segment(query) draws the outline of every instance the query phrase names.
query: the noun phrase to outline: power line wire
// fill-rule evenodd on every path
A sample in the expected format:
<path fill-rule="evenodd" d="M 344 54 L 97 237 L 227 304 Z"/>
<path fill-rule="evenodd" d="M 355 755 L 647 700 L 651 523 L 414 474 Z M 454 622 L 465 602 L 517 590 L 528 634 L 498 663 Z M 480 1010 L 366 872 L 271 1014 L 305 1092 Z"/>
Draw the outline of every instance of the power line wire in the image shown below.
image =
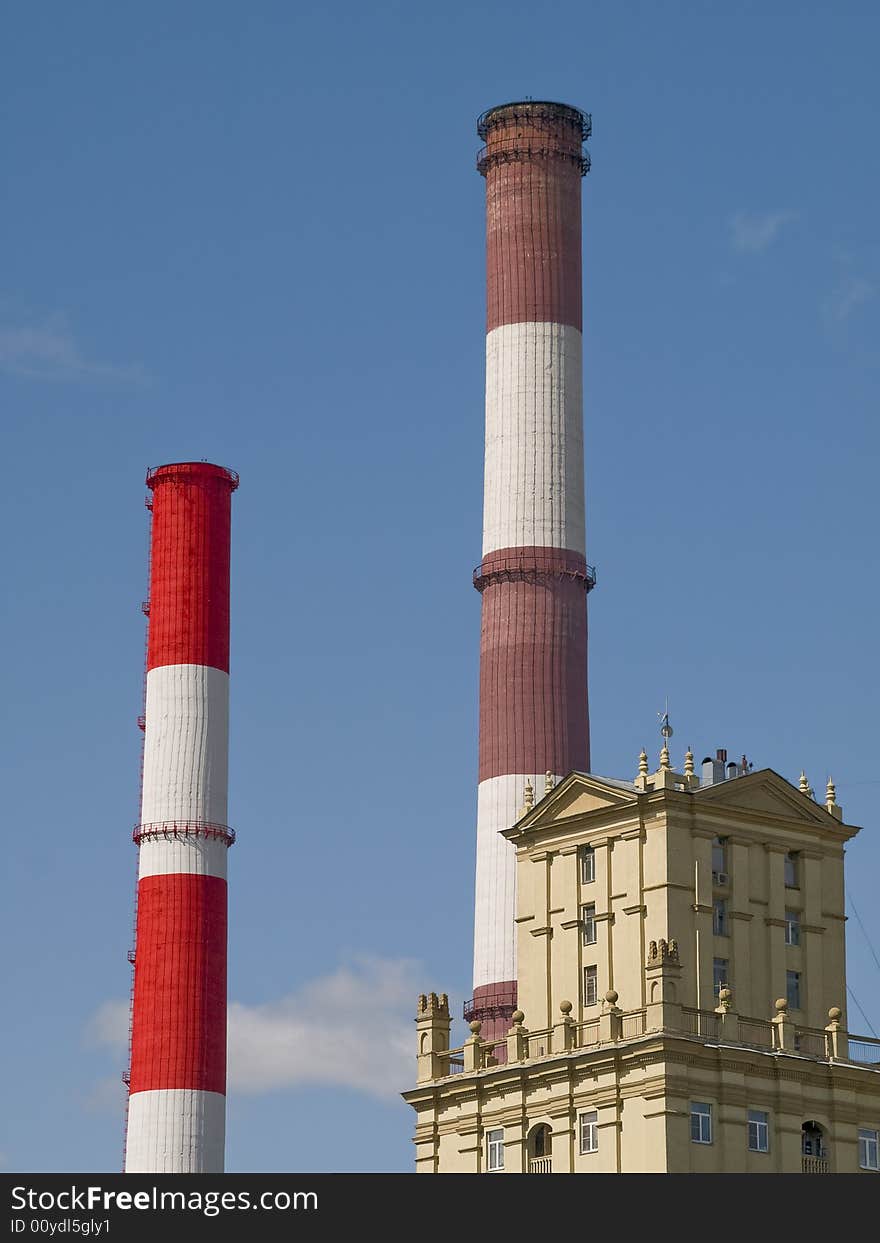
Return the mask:
<path fill-rule="evenodd" d="M 880 970 L 880 959 L 867 932 L 866 928 L 851 897 L 850 896 L 849 903 L 860 927 L 879 972 Z"/>
<path fill-rule="evenodd" d="M 856 1006 L 874 1037 L 880 1039 L 870 1020 L 861 1006 L 853 991 L 849 985 L 847 985 L 847 990 Z"/>

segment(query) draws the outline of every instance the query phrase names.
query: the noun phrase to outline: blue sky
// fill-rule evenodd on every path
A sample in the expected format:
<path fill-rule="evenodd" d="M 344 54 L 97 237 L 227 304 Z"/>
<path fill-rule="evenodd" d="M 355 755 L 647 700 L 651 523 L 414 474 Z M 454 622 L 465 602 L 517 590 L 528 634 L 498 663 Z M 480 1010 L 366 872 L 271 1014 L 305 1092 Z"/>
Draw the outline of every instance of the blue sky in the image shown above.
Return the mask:
<path fill-rule="evenodd" d="M 878 18 L 868 5 L 545 3 L 110 5 L 22 5 L 7 18 L 0 63 L 6 179 L 0 286 L 0 404 L 3 432 L 5 798 L 7 871 L 2 888 L 2 1155 L 7 1169 L 115 1170 L 121 1161 L 123 1049 L 113 1043 L 125 1013 L 134 875 L 146 556 L 145 467 L 172 460 L 207 457 L 241 472 L 234 508 L 230 816 L 240 835 L 231 860 L 230 993 L 234 1016 L 228 1159 L 230 1170 L 411 1169 L 411 1113 L 394 1094 L 409 1085 L 414 993 L 431 987 L 468 995 L 472 926 L 479 600 L 469 581 L 480 552 L 483 406 L 483 184 L 474 167 L 476 116 L 488 106 L 527 95 L 569 101 L 593 112 L 592 172 L 585 182 L 585 405 L 589 557 L 600 577 L 591 599 L 591 703 L 595 770 L 630 777 L 668 694 L 678 750 L 726 747 L 795 780 L 803 766 L 818 791 L 833 772 L 847 820 L 867 826 L 848 854 L 849 891 L 876 946 L 880 931 L 872 880 L 880 868 L 876 642 L 880 589 L 876 572 L 880 251 L 876 149 Z M 880 974 L 855 919 L 849 923 L 849 984 L 880 1031 Z"/>

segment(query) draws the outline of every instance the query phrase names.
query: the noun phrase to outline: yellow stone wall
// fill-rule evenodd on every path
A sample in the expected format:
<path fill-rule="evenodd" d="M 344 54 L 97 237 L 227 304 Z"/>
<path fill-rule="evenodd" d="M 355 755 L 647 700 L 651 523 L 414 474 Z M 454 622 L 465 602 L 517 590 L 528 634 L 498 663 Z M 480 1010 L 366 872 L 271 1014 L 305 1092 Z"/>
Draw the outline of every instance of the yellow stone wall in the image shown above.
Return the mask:
<path fill-rule="evenodd" d="M 446 997 L 419 1012 L 420 1049 L 439 1050 L 419 1057 L 419 1086 L 404 1094 L 416 1111 L 416 1167 L 419 1172 L 487 1172 L 487 1133 L 503 1129 L 504 1173 L 531 1171 L 535 1127 L 549 1127 L 549 1172 L 801 1172 L 801 1125 L 813 1119 L 824 1128 L 829 1172 L 858 1172 L 858 1128 L 880 1129 L 880 1070 L 827 1059 L 824 1041 L 829 1008 L 839 1006 L 846 1027 L 843 846 L 858 830 L 768 769 L 703 788 L 692 778 L 661 770 L 630 785 L 572 773 L 507 833 L 517 860 L 518 1003 L 529 1035 L 521 1060 L 449 1074 Z M 713 958 L 728 958 L 730 988 L 722 1038 L 702 1039 L 686 1023 L 714 1023 Z M 764 1110 L 770 1117 L 770 1152 L 750 1152 L 746 1143 L 748 1109 Z M 712 1143 L 691 1142 L 690 1111 L 693 1100 L 712 1105 Z M 773 999 L 786 996 L 786 970 L 802 972 L 802 1008 L 777 1015 Z M 585 1110 L 597 1113 L 598 1152 L 580 1152 L 578 1118 Z M 821 1057 L 796 1056 L 792 1044 L 795 1028 L 816 1028 Z M 589 1049 L 581 1026 L 572 1047 L 566 1047 L 561 1002 L 576 1025 L 595 1019 Z M 725 837 L 727 885 L 712 880 L 712 844 Z M 747 1029 L 739 1016 L 751 1016 L 771 1048 L 737 1047 Z M 801 944 L 785 945 L 785 909 L 800 911 Z M 596 905 L 596 943 L 585 945 L 581 909 L 587 902 Z M 726 898 L 728 935 L 714 935 L 712 902 Z M 583 969 L 597 966 L 597 1004 L 584 1004 Z M 595 850 L 595 880 L 583 883 L 579 853 L 587 844 Z M 797 851 L 798 887 L 786 888 L 783 867 L 787 851 Z M 475 1035 L 469 1057 L 482 1048 Z M 696 1018 L 681 1006 L 705 1012 Z"/>
<path fill-rule="evenodd" d="M 832 1004 L 846 1010 L 843 869 L 843 844 L 853 832 L 773 774 L 758 774 L 690 791 L 662 789 L 633 795 L 613 804 L 582 796 L 566 814 L 540 817 L 540 804 L 513 838 L 517 848 L 519 1004 L 531 1028 L 548 1025 L 560 998 L 572 1000 L 579 1020 L 591 1017 L 583 999 L 583 967 L 597 965 L 599 999 L 613 987 L 627 1009 L 646 1004 L 645 959 L 650 940 L 676 939 L 682 961 L 681 1002 L 708 1009 L 717 1004 L 713 987 L 713 959 L 727 958 L 736 1007 L 741 1013 L 771 1017 L 773 999 L 786 996 L 786 971 L 802 973 L 802 1006 L 792 1016 L 806 1025 L 823 1028 Z M 717 836 L 727 838 L 727 886 L 712 884 L 712 842 Z M 584 946 L 579 916 L 585 903 L 596 905 L 597 942 Z M 581 884 L 578 849 L 587 844 L 595 849 L 595 882 Z M 800 911 L 801 946 L 785 945 L 785 909 Z M 782 877 L 786 852 L 799 852 L 799 887 L 786 888 Z M 728 934 L 713 934 L 713 899 L 726 899 Z"/>

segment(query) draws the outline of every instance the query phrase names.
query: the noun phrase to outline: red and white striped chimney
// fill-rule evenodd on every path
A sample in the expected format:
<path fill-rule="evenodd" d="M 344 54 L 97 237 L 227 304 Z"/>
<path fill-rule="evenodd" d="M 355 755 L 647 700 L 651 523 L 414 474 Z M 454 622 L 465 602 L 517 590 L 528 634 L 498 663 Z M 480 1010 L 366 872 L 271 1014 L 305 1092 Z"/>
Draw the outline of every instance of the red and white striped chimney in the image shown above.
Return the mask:
<path fill-rule="evenodd" d="M 590 165 L 582 144 L 590 132 L 590 117 L 576 108 L 557 103 L 529 101 L 495 107 L 481 116 L 477 130 L 485 143 L 477 167 L 486 180 L 488 289 L 483 556 L 474 581 L 482 596 L 479 765 L 474 972 L 474 995 L 465 1016 L 482 1020 L 484 1039 L 504 1035 L 516 1003 L 514 848 L 498 834 L 517 820 L 528 781 L 542 798 L 547 772 L 556 780 L 573 769 L 589 769 L 586 594 L 596 579 L 585 558 L 585 533 L 582 374 L 581 180 Z"/>
<path fill-rule="evenodd" d="M 133 836 L 140 849 L 125 1168 L 127 1172 L 172 1173 L 221 1172 L 224 1166 L 226 1051 L 227 851 L 235 837 L 227 822 L 230 516 L 232 491 L 239 485 L 236 473 L 202 461 L 164 465 L 148 473 L 146 482 L 153 495 L 144 751 L 141 820 Z"/>

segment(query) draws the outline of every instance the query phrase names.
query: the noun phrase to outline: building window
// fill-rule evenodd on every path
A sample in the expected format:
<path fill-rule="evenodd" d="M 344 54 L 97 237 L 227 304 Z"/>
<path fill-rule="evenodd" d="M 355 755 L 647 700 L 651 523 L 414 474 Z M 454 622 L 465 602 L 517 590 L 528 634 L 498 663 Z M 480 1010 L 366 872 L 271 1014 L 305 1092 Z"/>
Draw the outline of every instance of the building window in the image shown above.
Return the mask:
<path fill-rule="evenodd" d="M 815 1157 L 823 1160 L 827 1158 L 827 1152 L 825 1147 L 823 1129 L 815 1120 L 803 1122 L 802 1129 L 802 1155 L 809 1157 Z"/>
<path fill-rule="evenodd" d="M 594 965 L 584 967 L 584 1006 L 592 1006 L 597 1004 L 598 998 L 597 967 Z"/>
<path fill-rule="evenodd" d="M 691 1139 L 694 1143 L 708 1144 L 712 1143 L 712 1127 L 711 1104 L 697 1102 L 691 1102 L 690 1111 Z"/>
<path fill-rule="evenodd" d="M 597 1112 L 594 1111 L 580 1114 L 579 1120 L 580 1126 L 580 1150 L 581 1154 L 597 1152 L 599 1147 Z"/>
<path fill-rule="evenodd" d="M 728 982 L 728 978 L 729 960 L 725 958 L 713 958 L 713 987 L 715 996 L 717 997 L 721 988 L 727 986 Z"/>
<path fill-rule="evenodd" d="M 748 1110 L 748 1147 L 750 1151 L 765 1153 L 769 1152 L 769 1116 L 767 1112 L 755 1110 Z"/>
<path fill-rule="evenodd" d="M 595 881 L 595 851 L 593 847 L 589 846 L 584 846 L 581 851 L 581 880 L 582 884 L 587 884 Z"/>
<path fill-rule="evenodd" d="M 583 943 L 586 945 L 595 944 L 597 939 L 596 928 L 596 921 L 595 917 L 596 911 L 595 904 L 589 904 L 582 907 L 583 935 Z"/>
<path fill-rule="evenodd" d="M 791 946 L 798 946 L 800 943 L 800 916 L 799 912 L 791 910 L 785 910 L 785 944 Z"/>
<path fill-rule="evenodd" d="M 798 867 L 798 856 L 796 852 L 788 852 L 785 857 L 784 866 L 784 879 L 785 887 L 790 888 L 799 888 Z"/>
<path fill-rule="evenodd" d="M 504 1162 L 503 1129 L 494 1129 L 487 1132 L 487 1166 L 489 1171 L 495 1171 L 504 1169 Z"/>
<path fill-rule="evenodd" d="M 880 1135 L 877 1130 L 860 1129 L 858 1134 L 859 1138 L 859 1166 L 863 1169 L 878 1171 L 880 1167 Z"/>
<path fill-rule="evenodd" d="M 801 973 L 796 971 L 786 971 L 786 998 L 788 1003 L 789 1009 L 801 1010 Z"/>
<path fill-rule="evenodd" d="M 713 883 L 724 885 L 728 884 L 727 863 L 727 838 L 715 837 L 712 844 L 712 865 Z"/>
<path fill-rule="evenodd" d="M 728 936 L 727 910 L 727 903 L 725 899 L 715 899 L 713 903 L 713 933 L 717 936 Z"/>

